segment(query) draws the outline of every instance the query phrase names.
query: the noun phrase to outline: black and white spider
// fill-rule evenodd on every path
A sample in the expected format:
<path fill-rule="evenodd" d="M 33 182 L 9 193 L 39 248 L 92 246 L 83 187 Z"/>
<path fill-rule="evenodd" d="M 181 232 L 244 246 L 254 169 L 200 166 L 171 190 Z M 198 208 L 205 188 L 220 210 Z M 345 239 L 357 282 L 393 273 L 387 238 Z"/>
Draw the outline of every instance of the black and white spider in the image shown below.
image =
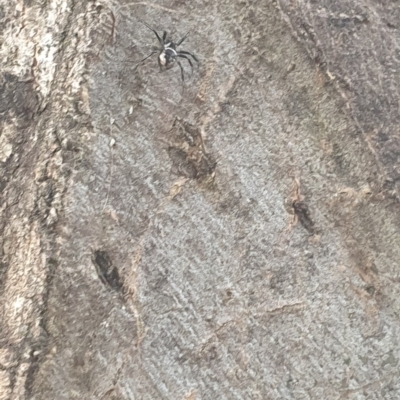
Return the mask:
<path fill-rule="evenodd" d="M 193 64 L 189 56 L 191 56 L 195 62 L 199 62 L 195 55 L 187 51 L 180 50 L 180 51 L 177 50 L 178 46 L 180 46 L 188 36 L 189 32 L 184 36 L 176 43 L 171 40 L 172 39 L 167 39 L 167 32 L 163 30 L 163 35 L 161 39 L 160 35 L 154 29 L 145 22 L 140 21 L 155 34 L 159 43 L 162 47 L 154 50 L 146 57 L 139 62 L 137 66 L 139 65 L 154 54 L 159 52 L 158 61 L 159 66 L 162 72 L 163 68 L 168 69 L 172 68 L 176 60 L 180 68 L 182 80 L 184 83 L 184 71 L 182 65 L 178 59 L 178 58 L 182 58 L 187 60 L 193 72 Z"/>

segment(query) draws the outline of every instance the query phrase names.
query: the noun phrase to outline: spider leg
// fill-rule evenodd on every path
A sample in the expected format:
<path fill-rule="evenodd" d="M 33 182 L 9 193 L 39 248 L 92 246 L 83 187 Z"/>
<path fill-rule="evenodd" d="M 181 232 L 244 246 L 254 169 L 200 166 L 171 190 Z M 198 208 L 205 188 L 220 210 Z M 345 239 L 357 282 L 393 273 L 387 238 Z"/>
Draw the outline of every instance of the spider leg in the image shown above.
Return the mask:
<path fill-rule="evenodd" d="M 163 43 L 165 43 L 167 37 L 167 33 L 165 30 L 163 33 L 163 39 L 162 37 Z"/>
<path fill-rule="evenodd" d="M 135 70 L 139 67 L 138 66 L 150 57 L 157 52 L 159 51 L 157 50 L 153 50 L 155 51 L 152 51 L 149 55 L 144 58 L 136 65 Z"/>
<path fill-rule="evenodd" d="M 181 70 L 182 83 L 183 81 L 184 83 L 184 71 L 182 65 L 179 60 L 176 60 Z"/>
<path fill-rule="evenodd" d="M 143 24 L 151 30 L 156 36 L 158 40 L 162 46 L 164 45 L 164 41 L 160 38 L 159 34 L 149 25 L 144 21 L 140 20 Z"/>
<path fill-rule="evenodd" d="M 160 59 L 160 57 L 158 57 L 158 63 L 160 70 L 161 73 L 162 71 L 162 65 Z"/>
<path fill-rule="evenodd" d="M 178 55 L 181 54 L 190 55 L 196 62 L 200 62 L 199 61 L 195 55 L 187 51 L 178 51 L 178 53 L 177 51 Z"/>
<path fill-rule="evenodd" d="M 177 47 L 184 42 L 184 40 L 188 37 L 190 32 L 187 32 L 185 36 L 180 39 L 179 42 L 176 43 L 176 47 Z"/>
<path fill-rule="evenodd" d="M 177 57 L 180 57 L 186 59 L 189 63 L 191 67 L 191 68 L 193 72 L 193 64 L 191 60 L 185 55 L 181 54 L 179 54 L 178 52 Z"/>

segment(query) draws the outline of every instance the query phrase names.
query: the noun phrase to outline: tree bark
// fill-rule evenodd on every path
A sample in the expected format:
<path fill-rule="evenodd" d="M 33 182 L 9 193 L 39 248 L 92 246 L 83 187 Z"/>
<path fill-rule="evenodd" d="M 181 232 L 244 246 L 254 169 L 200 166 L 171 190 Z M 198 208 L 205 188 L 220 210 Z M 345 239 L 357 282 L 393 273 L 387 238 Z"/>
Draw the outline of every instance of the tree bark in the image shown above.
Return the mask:
<path fill-rule="evenodd" d="M 262 1 L 247 0 L 142 2 L 54 0 L 19 0 L 13 4 L 1 0 L 0 138 L 0 400 L 29 399 L 396 399 L 400 398 L 399 356 L 400 163 L 399 121 L 400 7 L 396 2 L 350 1 Z M 176 42 L 190 29 L 191 34 L 180 47 L 195 54 L 200 62 L 193 69 L 182 59 L 185 75 L 184 85 L 178 65 L 160 73 L 156 55 L 137 65 L 159 43 L 141 19 Z"/>

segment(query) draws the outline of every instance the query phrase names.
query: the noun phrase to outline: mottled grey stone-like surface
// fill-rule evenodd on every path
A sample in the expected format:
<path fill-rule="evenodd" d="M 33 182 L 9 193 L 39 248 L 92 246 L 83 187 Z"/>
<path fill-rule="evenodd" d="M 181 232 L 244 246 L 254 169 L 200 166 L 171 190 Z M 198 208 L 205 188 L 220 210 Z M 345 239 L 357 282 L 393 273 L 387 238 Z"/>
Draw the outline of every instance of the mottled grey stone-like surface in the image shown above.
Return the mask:
<path fill-rule="evenodd" d="M 247 1 L 81 2 L 53 0 L 21 2 L 15 9 L 0 1 L 2 57 L 0 162 L 4 172 L 1 179 L 0 314 L 0 399 L 187 399 L 400 399 L 399 262 L 400 258 L 398 165 L 399 5 L 395 2 L 333 2 Z M 185 87 L 181 84 L 179 67 L 159 73 L 156 55 L 135 69 L 135 65 L 157 45 L 156 37 L 139 19 L 179 40 L 188 30 L 192 32 L 181 48 L 195 53 L 201 61 L 192 72 L 184 59 Z"/>

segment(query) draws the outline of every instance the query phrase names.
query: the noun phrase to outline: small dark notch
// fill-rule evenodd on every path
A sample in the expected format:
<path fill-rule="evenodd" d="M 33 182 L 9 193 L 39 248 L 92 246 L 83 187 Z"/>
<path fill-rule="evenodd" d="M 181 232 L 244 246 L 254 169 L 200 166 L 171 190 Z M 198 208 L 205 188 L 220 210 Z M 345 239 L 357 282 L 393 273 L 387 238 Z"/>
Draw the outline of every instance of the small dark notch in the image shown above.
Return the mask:
<path fill-rule="evenodd" d="M 109 256 L 106 251 L 95 250 L 92 256 L 92 261 L 95 266 L 100 279 L 104 285 L 110 287 L 112 290 L 119 291 L 121 290 L 123 285 L 121 283 L 118 271 L 115 267 L 113 267 Z"/>
<path fill-rule="evenodd" d="M 293 203 L 293 207 L 294 211 L 298 218 L 301 224 L 309 233 L 314 234 L 315 230 L 314 223 L 311 218 L 309 209 L 306 203 L 302 201 L 294 201 Z"/>

